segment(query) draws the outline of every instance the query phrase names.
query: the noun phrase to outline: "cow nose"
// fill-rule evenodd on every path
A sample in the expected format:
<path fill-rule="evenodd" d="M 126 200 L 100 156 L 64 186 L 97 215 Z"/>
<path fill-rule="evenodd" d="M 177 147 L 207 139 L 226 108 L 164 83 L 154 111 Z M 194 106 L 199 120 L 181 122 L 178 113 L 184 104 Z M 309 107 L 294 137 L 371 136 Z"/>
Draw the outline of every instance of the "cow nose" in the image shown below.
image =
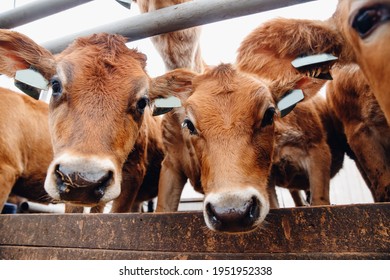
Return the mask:
<path fill-rule="evenodd" d="M 55 169 L 56 183 L 61 199 L 68 201 L 74 201 L 82 204 L 97 203 L 104 195 L 106 189 L 113 177 L 113 172 L 108 170 L 95 170 L 88 172 L 83 172 L 77 171 L 68 166 L 58 164 Z"/>
<path fill-rule="evenodd" d="M 239 207 L 223 207 L 215 205 L 209 202 L 206 206 L 206 213 L 215 230 L 219 231 L 232 232 L 243 232 L 251 230 L 255 228 L 255 222 L 259 219 L 260 213 L 260 201 L 256 197 L 252 197 L 252 198 L 245 202 Z"/>

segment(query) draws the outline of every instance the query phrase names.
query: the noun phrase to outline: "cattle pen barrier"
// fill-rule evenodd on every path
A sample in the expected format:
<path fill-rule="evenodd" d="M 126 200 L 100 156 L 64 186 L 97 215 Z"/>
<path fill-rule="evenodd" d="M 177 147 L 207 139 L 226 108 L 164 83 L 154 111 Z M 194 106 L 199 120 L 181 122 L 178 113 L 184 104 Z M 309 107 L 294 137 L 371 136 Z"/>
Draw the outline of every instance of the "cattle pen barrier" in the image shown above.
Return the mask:
<path fill-rule="evenodd" d="M 134 41 L 152 36 L 214 22 L 266 11 L 270 10 L 313 1 L 314 0 L 243 0 L 239 1 L 233 0 L 194 0 L 194 1 L 172 6 L 108 24 L 96 27 L 92 29 L 84 30 L 68 36 L 44 43 L 43 46 L 53 53 L 61 52 L 68 44 L 72 42 L 75 38 L 101 32 L 120 34 L 128 39 L 128 41 Z M 0 28 L 16 27 L 18 22 L 26 23 L 28 20 L 22 20 L 32 7 L 21 7 L 18 12 L 7 12 L 0 15 Z M 57 4 L 57 9 L 43 9 L 42 13 L 45 17 L 52 11 L 61 12 L 61 6 Z M 67 0 L 49 1 L 38 1 L 39 2 L 67 2 Z M 39 18 L 36 16 L 30 18 L 30 20 Z M 77 2 L 88 2 L 90 1 L 82 0 Z M 69 6 L 62 8 L 63 10 L 71 7 Z M 12 24 L 9 23 L 10 19 L 12 17 Z M 3 20 L 4 17 L 8 20 Z"/>
<path fill-rule="evenodd" d="M 390 259 L 390 203 L 363 204 L 315 207 L 286 208 L 271 210 L 263 226 L 253 232 L 235 235 L 213 232 L 207 228 L 201 212 L 190 212 L 159 214 L 148 213 L 104 214 L 24 214 L 0 215 L 0 259 Z M 84 31 L 42 44 L 54 53 L 61 52 L 74 38 L 98 32 L 117 33 L 126 37 L 131 41 L 181 29 L 307 2 L 311 0 L 213 0 L 195 0 L 190 2 L 166 8 Z M 0 14 L 0 28 L 11 28 L 90 1 L 77 1 L 61 0 L 55 1 L 41 0 L 14 10 Z M 40 5 L 32 10 L 34 3 Z"/>
<path fill-rule="evenodd" d="M 271 210 L 263 226 L 255 231 L 244 234 L 230 234 L 213 232 L 205 226 L 202 212 L 190 212 L 159 214 L 48 214 L 0 215 L 0 259 L 107 259 L 111 260 L 122 259 L 390 259 L 390 204 L 386 203 L 338 206 L 285 208 Z"/>

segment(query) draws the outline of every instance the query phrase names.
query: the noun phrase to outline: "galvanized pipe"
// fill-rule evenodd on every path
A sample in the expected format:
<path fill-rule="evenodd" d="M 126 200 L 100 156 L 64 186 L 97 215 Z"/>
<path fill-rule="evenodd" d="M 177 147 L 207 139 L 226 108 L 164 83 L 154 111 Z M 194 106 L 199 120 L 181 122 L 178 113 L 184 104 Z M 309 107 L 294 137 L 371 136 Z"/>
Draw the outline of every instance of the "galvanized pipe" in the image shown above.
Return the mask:
<path fill-rule="evenodd" d="M 16 8 L 2 13 L 0 15 L 0 28 L 8 29 L 28 23 L 50 15 L 66 10 L 85 3 L 89 2 L 94 0 L 38 0 L 33 2 Z"/>
<path fill-rule="evenodd" d="M 19 212 L 24 213 L 64 213 L 65 211 L 65 205 L 63 204 L 45 204 L 37 203 L 29 201 L 25 201 L 20 204 L 19 208 Z"/>
<path fill-rule="evenodd" d="M 264 12 L 270 10 L 313 1 L 314 0 L 211 0 L 196 0 L 143 14 L 105 25 L 100 26 L 44 43 L 43 45 L 53 53 L 59 53 L 68 46 L 75 38 L 101 32 L 116 34 L 120 34 L 128 38 L 128 41 L 133 41 L 160 34 L 196 26 L 256 13 Z"/>

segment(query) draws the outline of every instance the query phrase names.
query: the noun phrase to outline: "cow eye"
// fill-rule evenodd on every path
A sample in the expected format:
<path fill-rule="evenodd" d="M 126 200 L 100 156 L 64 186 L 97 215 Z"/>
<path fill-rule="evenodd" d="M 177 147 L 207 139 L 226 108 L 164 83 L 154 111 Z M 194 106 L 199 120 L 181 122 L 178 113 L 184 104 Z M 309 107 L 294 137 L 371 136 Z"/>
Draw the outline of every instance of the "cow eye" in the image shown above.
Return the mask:
<path fill-rule="evenodd" d="M 363 39 L 369 35 L 379 24 L 390 19 L 389 7 L 382 4 L 378 4 L 373 6 L 363 8 L 357 13 L 353 19 L 352 24 L 352 28 L 356 30 L 361 38 Z"/>
<path fill-rule="evenodd" d="M 182 124 L 182 128 L 188 127 L 187 128 L 189 131 L 191 135 L 196 135 L 198 134 L 196 129 L 194 125 L 190 119 L 186 118 L 185 118 Z"/>
<path fill-rule="evenodd" d="M 53 97 L 57 97 L 61 96 L 63 89 L 61 81 L 57 78 L 52 78 L 50 82 L 52 90 L 52 93 Z"/>
<path fill-rule="evenodd" d="M 261 127 L 265 127 L 269 125 L 272 125 L 274 120 L 275 112 L 276 112 L 275 108 L 271 107 L 269 108 L 268 108 L 264 114 L 261 125 Z"/>
<path fill-rule="evenodd" d="M 148 106 L 149 102 L 149 98 L 145 96 L 141 97 L 137 102 L 136 107 L 137 111 L 141 113 L 142 114 L 143 114 L 146 107 Z"/>

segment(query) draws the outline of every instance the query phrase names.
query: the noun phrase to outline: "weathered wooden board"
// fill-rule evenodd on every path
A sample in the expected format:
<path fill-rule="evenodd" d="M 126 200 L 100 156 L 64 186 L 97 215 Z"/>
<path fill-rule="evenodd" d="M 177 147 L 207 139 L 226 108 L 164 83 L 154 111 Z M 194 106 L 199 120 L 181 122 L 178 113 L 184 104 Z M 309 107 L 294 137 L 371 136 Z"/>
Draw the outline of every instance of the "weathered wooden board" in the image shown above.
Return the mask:
<path fill-rule="evenodd" d="M 0 215 L 0 259 L 7 259 L 390 259 L 390 203 L 341 206 L 293 208 L 272 210 L 268 216 L 263 227 L 250 233 L 235 235 L 212 232 L 205 226 L 202 213 L 196 212 L 161 214 L 29 214 L 13 215 Z"/>

